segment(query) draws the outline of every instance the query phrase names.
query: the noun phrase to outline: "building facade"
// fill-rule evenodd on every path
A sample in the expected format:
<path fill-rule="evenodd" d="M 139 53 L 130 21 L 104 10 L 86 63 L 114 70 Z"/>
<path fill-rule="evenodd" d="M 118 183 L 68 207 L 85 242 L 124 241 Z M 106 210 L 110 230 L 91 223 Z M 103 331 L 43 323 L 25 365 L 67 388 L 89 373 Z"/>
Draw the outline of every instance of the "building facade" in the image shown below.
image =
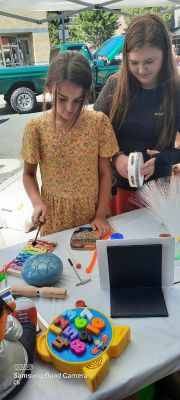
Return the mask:
<path fill-rule="evenodd" d="M 48 64 L 49 60 L 50 46 L 48 30 L 48 26 L 47 22 L 40 24 L 35 23 L 30 21 L 13 18 L 8 17 L 0 15 L 0 67 L 18 66 L 25 65 L 39 65 Z M 12 13 L 23 17 L 41 20 L 46 18 L 46 12 L 28 12 L 24 13 L 20 11 Z"/>
<path fill-rule="evenodd" d="M 178 57 L 180 57 L 180 28 L 174 33 L 173 38 L 173 43 L 175 47 L 175 55 Z"/>

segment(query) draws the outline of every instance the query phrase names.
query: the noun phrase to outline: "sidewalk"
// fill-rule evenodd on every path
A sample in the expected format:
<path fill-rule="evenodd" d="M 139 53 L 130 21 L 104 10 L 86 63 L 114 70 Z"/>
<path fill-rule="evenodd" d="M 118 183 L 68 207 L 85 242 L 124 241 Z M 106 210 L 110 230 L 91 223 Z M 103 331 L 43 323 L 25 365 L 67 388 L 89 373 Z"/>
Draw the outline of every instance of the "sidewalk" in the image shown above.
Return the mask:
<path fill-rule="evenodd" d="M 26 213 L 29 218 L 31 217 L 33 209 L 32 206 L 23 186 L 22 179 L 22 172 L 19 172 L 11 178 L 5 181 L 0 187 L 0 209 L 2 208 L 9 209 L 15 211 L 23 205 L 23 209 Z M 0 228 L 0 248 L 4 248 L 10 246 L 23 242 L 27 242 L 30 238 L 34 238 L 35 235 L 37 230 L 33 230 L 27 233 L 25 233 L 19 230 L 7 228 Z"/>
<path fill-rule="evenodd" d="M 18 173 L 5 181 L 0 185 L 0 211 L 2 207 L 3 208 L 12 210 L 16 210 L 23 204 L 23 210 L 25 210 L 30 219 L 33 209 L 29 199 L 24 189 L 22 181 L 22 172 L 18 172 Z M 30 238 L 34 238 L 36 233 L 36 229 L 28 233 L 25 233 L 19 230 L 7 228 L 0 228 L 0 249 L 15 245 L 19 243 L 27 242 Z M 6 104 L 2 95 L 0 95 L 0 108 L 4 108 Z M 42 102 L 42 95 L 36 97 L 38 102 Z"/>
<path fill-rule="evenodd" d="M 4 100 L 4 96 L 2 95 L 0 95 L 0 106 L 5 106 L 6 102 Z"/>

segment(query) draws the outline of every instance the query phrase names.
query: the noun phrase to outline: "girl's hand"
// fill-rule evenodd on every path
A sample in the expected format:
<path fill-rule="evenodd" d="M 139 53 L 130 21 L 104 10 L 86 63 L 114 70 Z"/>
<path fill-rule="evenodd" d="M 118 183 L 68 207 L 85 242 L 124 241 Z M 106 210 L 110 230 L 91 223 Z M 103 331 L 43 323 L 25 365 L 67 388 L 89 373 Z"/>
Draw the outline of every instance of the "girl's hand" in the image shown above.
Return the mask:
<path fill-rule="evenodd" d="M 154 157 L 153 156 L 159 153 L 159 151 L 153 150 L 147 150 L 148 155 L 152 157 L 152 158 L 143 164 L 140 171 L 142 176 L 144 175 L 144 180 L 146 180 L 152 175 L 153 175 L 155 167 L 155 162 L 156 158 Z"/>
<path fill-rule="evenodd" d="M 180 176 L 180 164 L 177 164 L 172 167 L 174 175 L 176 176 Z"/>
<path fill-rule="evenodd" d="M 43 203 L 39 203 L 34 207 L 34 211 L 32 216 L 32 220 L 33 224 L 37 227 L 44 223 L 45 223 L 46 219 L 47 212 L 47 208 L 45 204 Z"/>
<path fill-rule="evenodd" d="M 118 172 L 122 177 L 127 178 L 128 178 L 128 156 L 127 156 L 123 154 L 121 154 L 117 159 L 115 163 L 115 166 Z"/>
<path fill-rule="evenodd" d="M 98 229 L 99 233 L 100 233 L 100 237 L 103 237 L 109 233 L 112 228 L 110 226 L 108 222 L 105 218 L 101 217 L 95 217 L 91 224 L 92 229 L 94 230 Z"/>

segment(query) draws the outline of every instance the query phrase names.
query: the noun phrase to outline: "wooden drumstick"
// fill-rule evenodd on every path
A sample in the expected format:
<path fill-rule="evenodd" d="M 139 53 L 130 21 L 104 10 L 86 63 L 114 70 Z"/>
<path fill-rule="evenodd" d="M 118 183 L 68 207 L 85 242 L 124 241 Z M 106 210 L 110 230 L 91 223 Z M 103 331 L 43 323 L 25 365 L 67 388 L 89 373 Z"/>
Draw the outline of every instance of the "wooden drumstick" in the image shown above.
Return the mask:
<path fill-rule="evenodd" d="M 43 223 L 41 223 L 38 228 L 34 241 L 32 241 L 32 246 L 35 246 L 37 243 L 37 238 L 39 234 L 42 224 Z"/>
<path fill-rule="evenodd" d="M 56 298 L 64 298 L 66 297 L 67 289 L 63 288 L 47 287 L 43 287 L 41 288 L 37 288 L 37 295 L 40 295 L 41 297 Z"/>
<path fill-rule="evenodd" d="M 37 296 L 51 298 L 57 298 L 62 299 L 60 298 L 65 298 L 67 293 L 67 289 L 65 288 L 45 287 L 40 288 L 35 286 L 27 285 L 14 284 L 12 285 L 11 286 L 11 291 L 14 296 L 26 296 L 33 297 Z"/>

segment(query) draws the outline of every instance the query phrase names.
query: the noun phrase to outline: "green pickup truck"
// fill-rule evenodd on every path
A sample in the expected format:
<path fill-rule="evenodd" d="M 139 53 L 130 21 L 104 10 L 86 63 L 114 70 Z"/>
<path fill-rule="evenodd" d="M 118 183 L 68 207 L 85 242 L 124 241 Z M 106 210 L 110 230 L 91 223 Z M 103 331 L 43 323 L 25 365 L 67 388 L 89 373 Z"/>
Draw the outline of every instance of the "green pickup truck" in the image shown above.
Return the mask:
<path fill-rule="evenodd" d="M 5 101 L 18 113 L 26 113 L 31 112 L 35 109 L 36 103 L 36 96 L 43 93 L 45 80 L 48 69 L 48 65 L 44 65 L 42 66 L 32 66 L 12 67 L 0 68 L 0 94 L 4 96 Z M 116 35 L 106 41 L 96 52 L 92 54 L 87 45 L 83 43 L 68 43 L 53 47 L 50 54 L 50 61 L 59 51 L 64 52 L 70 50 L 76 50 L 81 51 L 83 55 L 87 58 L 91 66 L 94 86 L 97 94 L 99 92 L 109 76 L 118 71 L 122 60 L 122 52 L 124 41 L 124 35 Z"/>

